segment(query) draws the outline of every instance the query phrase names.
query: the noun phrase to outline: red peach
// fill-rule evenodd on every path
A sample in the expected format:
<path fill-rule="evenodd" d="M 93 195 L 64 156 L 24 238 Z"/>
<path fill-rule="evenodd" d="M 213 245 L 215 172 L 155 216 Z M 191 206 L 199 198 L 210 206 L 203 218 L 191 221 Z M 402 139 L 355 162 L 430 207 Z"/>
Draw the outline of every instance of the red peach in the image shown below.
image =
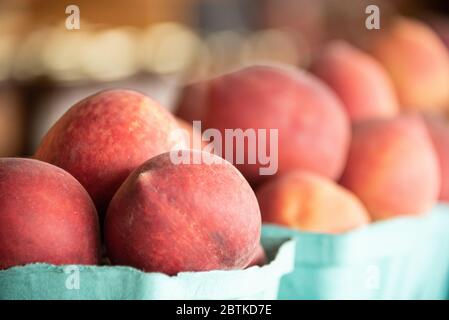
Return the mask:
<path fill-rule="evenodd" d="M 261 219 L 257 200 L 252 189 L 235 167 L 228 162 L 212 154 L 195 150 L 182 150 L 183 154 L 192 162 L 197 156 L 206 159 L 199 163 L 174 163 L 171 152 L 162 154 L 151 159 L 132 173 L 114 196 L 107 213 L 105 223 L 105 238 L 108 254 L 113 264 L 128 265 L 150 272 L 161 272 L 171 275 L 184 271 L 204 271 L 218 269 L 224 270 L 245 268 L 252 260 L 260 239 Z"/>
<path fill-rule="evenodd" d="M 0 269 L 4 269 L 14 266 L 40 262 L 59 265 L 66 264 L 80 264 L 93 265 L 98 263 L 100 258 L 100 248 L 98 219 L 94 204 L 85 190 L 78 181 L 65 171 L 57 167 L 37 160 L 14 158 L 1 158 L 0 163 Z"/>
<path fill-rule="evenodd" d="M 348 118 L 338 97 L 321 81 L 308 73 L 288 67 L 272 65 L 257 65 L 244 68 L 237 71 L 219 76 L 209 81 L 208 97 L 206 101 L 205 115 L 204 119 L 205 127 L 218 129 L 225 138 L 225 129 L 274 129 L 278 130 L 278 172 L 283 173 L 299 168 L 313 171 L 333 179 L 338 178 L 342 171 L 346 157 L 350 136 L 350 131 Z M 259 169 L 263 166 L 258 158 L 255 164 L 248 163 L 249 149 L 245 148 L 245 163 L 235 165 L 251 183 L 258 183 L 264 178 L 260 173 Z M 270 152 L 270 144 L 267 140 L 266 149 Z M 225 146 L 225 139 L 221 145 Z"/>
<path fill-rule="evenodd" d="M 178 126 L 173 116 L 155 101 L 142 94 L 127 90 L 110 90 L 100 92 L 77 103 L 53 126 L 44 138 L 35 155 L 37 159 L 51 163 L 65 169 L 81 182 L 93 199 L 101 217 L 105 211 L 111 198 L 129 174 L 137 167 L 147 160 L 156 155 L 170 150 L 178 144 L 185 143 L 182 138 L 172 133 Z"/>

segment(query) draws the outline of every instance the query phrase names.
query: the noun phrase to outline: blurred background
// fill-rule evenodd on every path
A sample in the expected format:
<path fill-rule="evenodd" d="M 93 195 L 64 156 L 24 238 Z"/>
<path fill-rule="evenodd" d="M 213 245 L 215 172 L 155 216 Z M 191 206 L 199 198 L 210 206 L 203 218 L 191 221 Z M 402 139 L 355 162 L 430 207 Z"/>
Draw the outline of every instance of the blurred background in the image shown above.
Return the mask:
<path fill-rule="evenodd" d="M 101 89 L 118 87 L 131 88 L 150 95 L 169 108 L 173 106 L 181 84 L 235 67 L 240 64 L 258 61 L 276 61 L 307 68 L 313 55 L 328 39 L 341 38 L 363 47 L 367 32 L 378 32 L 365 29 L 365 8 L 372 3 L 378 5 L 381 11 L 381 29 L 394 15 L 403 14 L 419 18 L 428 22 L 449 46 L 449 1 L 377 0 L 239 0 L 80 0 L 76 1 L 54 0 L 0 0 L 0 156 L 30 156 L 48 128 L 76 101 Z M 73 4 L 80 7 L 80 30 L 68 30 L 65 25 L 67 17 L 66 7 Z"/>

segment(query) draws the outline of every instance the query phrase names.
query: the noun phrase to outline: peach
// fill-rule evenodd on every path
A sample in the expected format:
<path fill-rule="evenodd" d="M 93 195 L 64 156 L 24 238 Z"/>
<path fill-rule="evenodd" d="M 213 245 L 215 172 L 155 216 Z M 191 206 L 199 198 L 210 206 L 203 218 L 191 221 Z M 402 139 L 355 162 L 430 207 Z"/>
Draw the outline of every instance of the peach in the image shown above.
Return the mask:
<path fill-rule="evenodd" d="M 304 231 L 324 233 L 341 233 L 369 224 L 370 218 L 363 204 L 350 192 L 329 179 L 307 171 L 293 171 L 277 178 L 261 186 L 256 193 L 264 222 L 278 224 Z"/>
<path fill-rule="evenodd" d="M 381 64 L 369 55 L 347 43 L 343 41 L 334 41 L 327 45 L 320 56 L 314 63 L 312 67 L 313 72 L 330 86 L 342 100 L 349 116 L 352 121 L 365 120 L 370 118 L 385 117 L 391 117 L 398 114 L 399 107 L 393 84 L 386 71 Z"/>
<path fill-rule="evenodd" d="M 422 111 L 433 113 L 441 113 L 449 104 L 449 54 L 441 40 L 433 30 L 422 22 L 406 18 L 398 18 L 386 32 L 381 33 L 374 42 L 373 53 L 386 68 L 390 74 L 397 90 L 400 103 L 403 107 L 409 110 Z"/>
<path fill-rule="evenodd" d="M 423 121 L 419 117 L 407 115 L 391 119 L 384 119 L 368 120 L 354 125 L 353 137 L 348 158 L 347 166 L 341 180 L 341 184 L 356 194 L 366 206 L 373 219 L 377 220 L 402 215 L 415 215 L 424 213 L 433 207 L 437 199 L 440 188 L 440 172 L 437 157 Z"/>
<path fill-rule="evenodd" d="M 298 168 L 312 171 L 334 179 L 338 178 L 342 171 L 346 157 L 350 136 L 349 120 L 338 97 L 319 79 L 305 72 L 281 65 L 254 65 L 215 78 L 209 81 L 207 105 L 204 118 L 205 127 L 218 129 L 225 138 L 225 129 L 255 129 L 274 129 L 278 131 L 278 173 L 284 173 Z M 253 164 L 248 161 L 249 148 L 245 148 L 245 163 L 235 163 L 237 167 L 251 183 L 258 183 L 265 178 L 260 173 L 260 169 L 264 166 L 258 158 Z M 269 153 L 271 145 L 268 141 L 260 143 Z M 257 138 L 257 152 L 260 152 L 259 142 Z M 225 139 L 221 145 L 225 146 Z"/>
<path fill-rule="evenodd" d="M 426 124 L 436 152 L 441 172 L 441 185 L 439 197 L 439 200 L 449 202 L 449 127 L 448 123 L 444 120 L 439 118 L 433 117 L 426 117 Z"/>
<path fill-rule="evenodd" d="M 173 116 L 155 101 L 142 94 L 127 90 L 110 90 L 100 92 L 77 103 L 57 121 L 44 138 L 35 155 L 37 159 L 51 163 L 65 169 L 81 182 L 93 199 L 101 217 L 104 213 L 113 195 L 130 173 L 137 167 L 147 160 L 156 155 L 170 150 L 179 144 L 185 143 L 183 139 L 172 132 L 179 127 Z"/>
<path fill-rule="evenodd" d="M 4 269 L 14 266 L 40 262 L 59 265 L 66 264 L 80 264 L 93 265 L 99 263 L 100 253 L 99 228 L 97 214 L 93 203 L 86 191 L 76 179 L 62 169 L 46 163 L 31 159 L 9 158 L 0 158 L 0 269 Z"/>
<path fill-rule="evenodd" d="M 218 269 L 224 270 L 245 268 L 253 260 L 260 240 L 261 224 L 260 210 L 254 192 L 241 174 L 228 162 L 212 154 L 195 150 L 182 150 L 189 162 L 178 163 L 172 159 L 172 152 L 168 152 L 155 157 L 145 163 L 131 174 L 117 192 L 112 200 L 106 216 L 105 225 L 105 239 L 108 255 L 114 265 L 129 265 L 150 272 L 162 272 L 169 275 L 173 275 L 183 271 L 204 271 Z M 195 157 L 200 157 L 201 162 L 193 163 Z"/>

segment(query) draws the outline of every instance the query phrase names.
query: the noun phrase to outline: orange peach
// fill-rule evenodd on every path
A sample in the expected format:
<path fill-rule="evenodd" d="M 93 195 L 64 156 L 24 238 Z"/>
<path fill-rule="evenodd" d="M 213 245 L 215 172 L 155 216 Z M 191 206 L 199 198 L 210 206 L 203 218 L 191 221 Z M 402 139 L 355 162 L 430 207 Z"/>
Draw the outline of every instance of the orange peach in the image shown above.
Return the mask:
<path fill-rule="evenodd" d="M 379 117 L 390 117 L 395 115 L 399 112 L 399 107 L 393 84 L 386 71 L 381 64 L 369 55 L 347 43 L 343 41 L 334 41 L 328 45 L 320 56 L 314 63 L 312 67 L 313 72 L 330 86 L 342 100 L 346 108 L 347 113 L 352 121 L 362 120 Z"/>
<path fill-rule="evenodd" d="M 390 74 L 396 87 L 401 106 L 409 110 L 416 110 L 434 113 L 439 113 L 448 106 L 449 100 L 449 53 L 441 40 L 433 30 L 422 22 L 406 18 L 398 18 L 393 24 L 374 41 L 372 52 L 386 68 Z"/>
<path fill-rule="evenodd" d="M 328 179 L 307 171 L 294 171 L 279 177 L 261 186 L 256 193 L 264 222 L 278 224 L 306 231 L 324 233 L 338 233 L 348 231 L 362 226 L 369 223 L 370 219 L 366 210 L 360 201 L 352 193 Z"/>
<path fill-rule="evenodd" d="M 354 126 L 353 137 L 348 158 L 347 166 L 341 180 L 341 184 L 356 194 L 366 206 L 373 219 L 382 219 L 402 215 L 415 215 L 424 213 L 431 209 L 437 199 L 440 188 L 440 172 L 437 157 L 430 138 L 422 119 L 416 116 L 402 116 L 392 119 L 379 119 L 360 122 Z"/>

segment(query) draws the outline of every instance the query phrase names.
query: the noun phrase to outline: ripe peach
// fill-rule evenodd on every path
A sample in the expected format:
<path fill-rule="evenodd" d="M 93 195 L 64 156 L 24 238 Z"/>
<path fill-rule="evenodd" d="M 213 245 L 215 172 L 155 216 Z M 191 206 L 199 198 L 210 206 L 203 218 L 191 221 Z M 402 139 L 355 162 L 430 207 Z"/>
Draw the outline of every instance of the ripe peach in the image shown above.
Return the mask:
<path fill-rule="evenodd" d="M 46 163 L 31 159 L 9 158 L 1 158 L 0 163 L 0 269 L 5 269 L 13 266 L 39 262 L 54 264 L 98 264 L 100 256 L 100 247 L 98 218 L 94 205 L 85 190 L 78 181 L 62 169 Z"/>
<path fill-rule="evenodd" d="M 249 185 L 235 167 L 228 162 L 212 154 L 195 150 L 182 150 L 189 161 L 194 161 L 195 157 L 204 157 L 201 163 L 174 163 L 170 152 L 154 157 L 133 172 L 119 189 L 112 200 L 106 216 L 105 225 L 105 238 L 108 254 L 113 264 L 128 265 L 150 272 L 161 272 L 171 275 L 184 271 L 202 271 L 218 269 L 234 269 L 245 268 L 252 261 L 260 239 L 261 219 L 257 199 Z"/>
<path fill-rule="evenodd" d="M 449 102 L 449 54 L 441 40 L 431 28 L 421 22 L 406 18 L 398 18 L 386 32 L 381 33 L 374 42 L 373 49 L 374 54 L 390 73 L 398 93 L 400 103 L 404 108 L 435 113 L 441 113 L 447 106 Z"/>
<path fill-rule="evenodd" d="M 321 81 L 308 73 L 291 68 L 273 65 L 254 65 L 231 73 L 225 74 L 210 80 L 204 120 L 206 128 L 217 128 L 225 138 L 225 129 L 274 129 L 278 130 L 278 172 L 283 173 L 297 168 L 310 170 L 334 179 L 340 176 L 345 160 L 350 137 L 349 120 L 338 97 Z M 235 165 L 251 183 L 258 183 L 264 178 L 260 173 L 259 169 L 264 166 L 258 158 L 252 165 L 248 160 L 249 148 L 245 148 L 245 163 Z M 269 154 L 271 145 L 268 140 L 264 146 Z M 222 140 L 222 145 L 225 146 L 226 141 Z M 257 152 L 261 152 L 258 145 Z"/>
<path fill-rule="evenodd" d="M 366 206 L 373 219 L 382 219 L 402 215 L 416 215 L 428 211 L 436 202 L 440 187 L 440 173 L 436 154 L 429 136 L 422 120 L 416 116 L 402 116 L 392 119 L 381 119 L 364 121 L 355 125 L 346 169 L 341 180 L 342 185 L 346 187 L 357 195 Z"/>
<path fill-rule="evenodd" d="M 369 55 L 358 49 L 343 41 L 333 41 L 324 50 L 322 54 L 314 63 L 312 68 L 313 72 L 330 86 L 342 100 L 346 108 L 347 113 L 352 121 L 362 120 L 379 117 L 390 117 L 395 115 L 399 112 L 399 107 L 393 84 L 386 71 L 381 64 Z"/>
<path fill-rule="evenodd" d="M 256 192 L 264 222 L 283 225 L 304 231 L 324 233 L 338 233 L 348 231 L 368 224 L 370 220 L 368 213 L 360 201 L 352 193 L 328 179 L 307 171 L 293 171 L 277 178 L 261 186 Z"/>
<path fill-rule="evenodd" d="M 178 144 L 182 144 L 184 140 L 180 137 L 172 134 L 178 126 L 173 116 L 156 102 L 142 94 L 127 90 L 110 90 L 97 93 L 75 104 L 50 130 L 44 138 L 35 155 L 37 159 L 51 163 L 65 169 L 81 182 L 93 199 L 101 217 L 105 211 L 111 198 L 122 183 L 133 170 L 151 157 L 169 150 Z"/>

